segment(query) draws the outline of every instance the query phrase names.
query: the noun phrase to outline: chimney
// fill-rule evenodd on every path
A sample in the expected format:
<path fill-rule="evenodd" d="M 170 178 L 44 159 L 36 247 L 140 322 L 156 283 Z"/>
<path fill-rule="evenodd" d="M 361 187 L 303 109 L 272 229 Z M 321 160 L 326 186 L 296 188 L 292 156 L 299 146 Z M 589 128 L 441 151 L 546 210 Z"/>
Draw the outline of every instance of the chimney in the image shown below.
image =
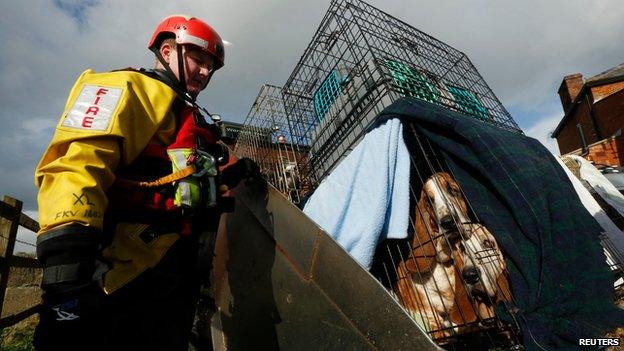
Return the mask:
<path fill-rule="evenodd" d="M 569 110 L 570 110 L 575 99 L 579 93 L 584 83 L 582 75 L 580 73 L 576 73 L 571 75 L 565 76 L 562 82 L 558 91 L 564 112 L 567 114 Z"/>

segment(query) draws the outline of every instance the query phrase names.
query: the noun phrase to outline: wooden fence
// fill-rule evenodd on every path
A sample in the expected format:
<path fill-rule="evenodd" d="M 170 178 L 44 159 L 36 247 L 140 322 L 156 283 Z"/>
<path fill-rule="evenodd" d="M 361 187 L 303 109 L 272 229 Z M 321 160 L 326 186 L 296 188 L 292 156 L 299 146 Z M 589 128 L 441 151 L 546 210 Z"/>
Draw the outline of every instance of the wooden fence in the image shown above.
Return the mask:
<path fill-rule="evenodd" d="M 21 226 L 36 233 L 39 229 L 39 224 L 33 219 L 22 213 L 22 202 L 16 199 L 4 195 L 4 200 L 0 202 L 0 242 L 0 315 L 1 317 L 11 267 L 26 268 L 40 268 L 39 262 L 34 258 L 14 256 L 13 252 L 17 238 L 18 227 Z M 39 304 L 0 319 L 0 329 L 11 326 L 25 319 L 38 312 L 41 305 Z"/>

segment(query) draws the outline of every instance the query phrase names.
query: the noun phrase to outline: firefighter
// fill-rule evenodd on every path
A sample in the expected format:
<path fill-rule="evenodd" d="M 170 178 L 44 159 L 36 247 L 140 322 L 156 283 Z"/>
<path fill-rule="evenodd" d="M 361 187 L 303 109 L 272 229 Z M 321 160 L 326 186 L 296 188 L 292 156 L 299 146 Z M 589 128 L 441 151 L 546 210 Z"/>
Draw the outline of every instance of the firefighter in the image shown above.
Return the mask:
<path fill-rule="evenodd" d="M 37 256 L 43 266 L 43 307 L 33 343 L 38 350 L 108 349 L 113 350 L 186 350 L 199 289 L 199 280 L 195 273 L 199 231 L 214 230 L 221 212 L 222 192 L 257 171 L 255 165 L 247 159 L 232 163 L 224 147 L 220 145 L 218 128 L 207 121 L 195 101 L 196 97 L 208 84 L 214 72 L 224 66 L 223 41 L 215 30 L 199 19 L 185 16 L 170 16 L 160 22 L 147 46 L 156 56 L 155 69 L 126 69 L 103 73 L 88 70 L 82 73 L 72 89 L 52 140 L 35 171 L 41 228 L 37 240 Z"/>

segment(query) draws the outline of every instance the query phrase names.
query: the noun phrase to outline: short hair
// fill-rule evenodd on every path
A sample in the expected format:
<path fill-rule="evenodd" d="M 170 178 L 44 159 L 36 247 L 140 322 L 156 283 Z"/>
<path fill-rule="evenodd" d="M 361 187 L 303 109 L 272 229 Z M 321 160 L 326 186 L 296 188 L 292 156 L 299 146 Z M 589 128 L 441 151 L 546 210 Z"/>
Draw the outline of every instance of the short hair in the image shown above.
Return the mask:
<path fill-rule="evenodd" d="M 169 37 L 164 39 L 163 39 L 161 43 L 158 46 L 159 50 L 161 49 L 163 45 L 167 44 L 171 46 L 172 50 L 176 50 L 178 45 L 175 37 Z M 190 45 L 186 45 L 188 51 L 199 50 L 199 51 L 203 51 L 202 49 L 194 45 Z M 155 64 L 158 65 L 159 61 L 157 57 L 155 60 Z M 184 45 L 186 44 L 181 44 Z"/>
<path fill-rule="evenodd" d="M 158 47 L 159 51 L 161 49 L 163 45 L 167 44 L 171 46 L 172 50 L 176 51 L 177 45 L 175 37 L 170 37 L 162 40 L 162 41 Z M 159 64 L 159 60 L 156 56 L 155 61 L 155 65 L 157 65 Z"/>
<path fill-rule="evenodd" d="M 177 45 L 176 39 L 172 37 L 171 37 L 163 40 L 161 44 L 160 43 L 159 48 L 163 48 L 161 47 L 165 44 L 169 44 L 173 49 L 176 49 Z"/>

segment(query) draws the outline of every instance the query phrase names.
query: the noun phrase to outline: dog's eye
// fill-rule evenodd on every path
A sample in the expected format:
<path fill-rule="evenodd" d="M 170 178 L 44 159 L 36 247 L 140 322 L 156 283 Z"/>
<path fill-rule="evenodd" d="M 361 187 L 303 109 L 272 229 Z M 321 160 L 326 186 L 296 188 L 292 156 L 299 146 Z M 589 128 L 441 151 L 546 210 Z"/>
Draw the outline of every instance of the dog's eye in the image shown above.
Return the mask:
<path fill-rule="evenodd" d="M 459 195 L 460 193 L 460 189 L 458 187 L 452 186 L 449 185 L 449 189 L 448 187 L 450 193 L 454 195 Z"/>
<path fill-rule="evenodd" d="M 493 242 L 487 239 L 486 238 L 483 242 L 484 247 L 489 248 L 493 248 L 495 247 Z"/>

